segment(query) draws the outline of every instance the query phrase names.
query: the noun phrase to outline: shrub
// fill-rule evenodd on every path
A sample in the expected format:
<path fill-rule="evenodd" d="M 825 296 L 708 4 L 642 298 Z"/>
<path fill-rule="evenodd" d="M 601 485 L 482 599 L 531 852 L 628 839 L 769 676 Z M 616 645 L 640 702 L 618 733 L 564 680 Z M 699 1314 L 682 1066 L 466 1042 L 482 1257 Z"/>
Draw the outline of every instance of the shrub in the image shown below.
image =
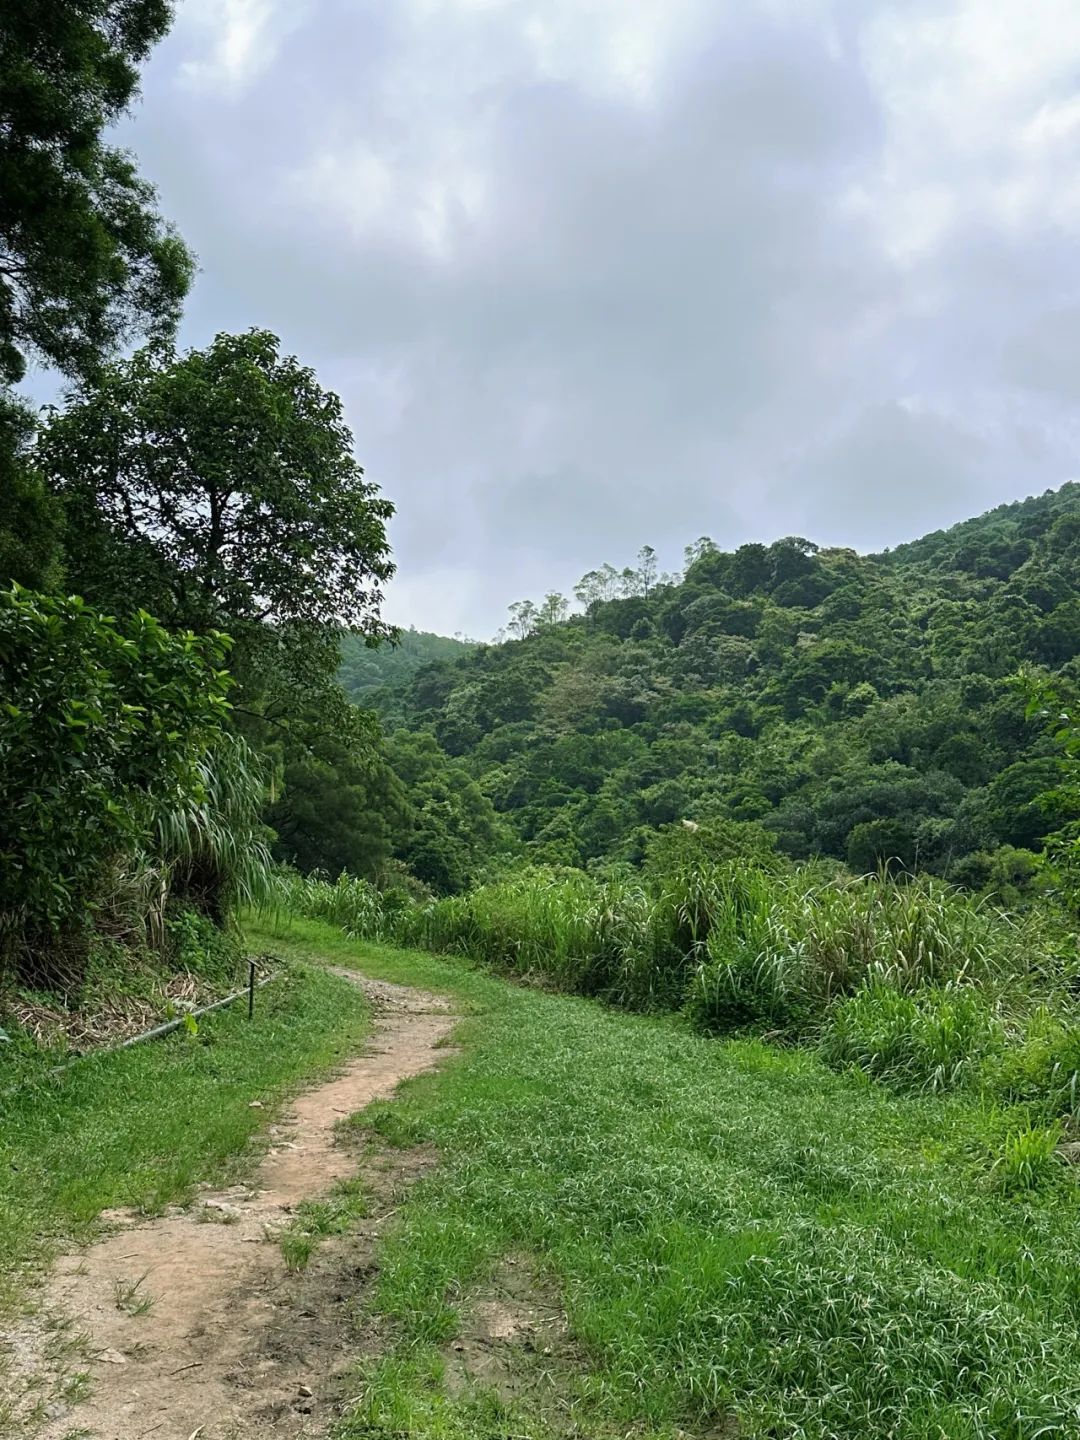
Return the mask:
<path fill-rule="evenodd" d="M 1000 1051 L 1003 1044 L 1003 1029 L 978 991 L 960 986 L 928 987 L 907 995 L 878 981 L 874 981 L 833 1008 L 818 1048 L 824 1060 L 836 1066 L 853 1065 L 894 1087 L 942 1091 L 972 1083 L 986 1058 Z"/>
<path fill-rule="evenodd" d="M 156 829 L 178 813 L 192 814 L 208 806 L 208 755 L 222 733 L 228 679 L 221 668 L 228 642 L 224 636 L 169 632 L 143 611 L 121 621 L 97 613 L 77 598 L 58 599 L 14 588 L 0 595 L 0 802 L 8 839 L 0 859 L 0 957 L 14 953 L 23 965 L 40 970 L 44 955 L 62 948 L 85 953 L 87 924 L 100 904 L 108 875 L 127 857 L 155 854 Z"/>
<path fill-rule="evenodd" d="M 1047 1118 L 1080 1114 L 1080 1025 L 1054 1016 L 1044 1007 L 1040 1007 L 1029 1019 L 1022 1042 L 1002 1054 L 990 1077 L 990 1083 L 995 1093 L 1006 1102 L 1027 1104 Z"/>
<path fill-rule="evenodd" d="M 778 881 L 758 871 L 731 869 L 721 878 L 715 890 L 703 961 L 691 983 L 687 1006 L 691 1018 L 700 1028 L 718 1033 L 748 1027 L 789 1029 L 805 1018 L 807 984 L 802 953 L 787 924 Z"/>
<path fill-rule="evenodd" d="M 225 980 L 237 973 L 242 952 L 236 931 L 226 931 L 215 925 L 205 913 L 189 905 L 171 905 L 165 920 L 167 956 L 173 968 L 214 980 Z"/>
<path fill-rule="evenodd" d="M 0 712 L 0 799 L 13 841 L 0 857 L 0 961 L 15 956 L 23 980 L 52 988 L 78 988 L 95 935 L 137 949 L 149 941 L 169 951 L 165 909 L 172 898 L 195 906 L 219 928 L 232 908 L 262 898 L 270 879 L 269 858 L 260 814 L 264 790 L 262 766 L 242 739 L 226 729 L 228 675 L 220 668 L 230 644 L 226 636 L 168 632 L 144 611 L 122 620 L 100 615 L 77 598 L 57 599 L 14 589 L 0 595 L 0 661 L 6 702 Z"/>
<path fill-rule="evenodd" d="M 378 891 L 366 880 L 345 874 L 340 875 L 334 883 L 319 874 L 304 875 L 283 868 L 278 872 L 275 900 L 286 912 L 336 925 L 353 938 L 383 939 L 384 921 L 384 908 Z"/>

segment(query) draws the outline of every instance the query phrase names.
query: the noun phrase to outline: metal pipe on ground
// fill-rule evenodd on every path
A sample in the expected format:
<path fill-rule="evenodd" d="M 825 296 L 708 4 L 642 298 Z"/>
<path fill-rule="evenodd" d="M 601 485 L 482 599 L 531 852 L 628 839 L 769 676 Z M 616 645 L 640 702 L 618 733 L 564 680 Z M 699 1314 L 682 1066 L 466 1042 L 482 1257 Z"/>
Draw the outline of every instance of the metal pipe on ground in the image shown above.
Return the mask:
<path fill-rule="evenodd" d="M 205 1006 L 186 1012 L 182 1015 L 138 1035 L 130 1037 L 113 1046 L 93 1050 L 59 1066 L 51 1068 L 42 1075 L 29 1077 L 7 1090 L 0 1092 L 0 1098 L 5 1098 L 34 1083 L 47 1079 L 52 1079 L 70 1070 L 84 1061 L 99 1056 L 108 1055 L 163 1036 L 181 1027 L 187 1019 L 198 1019 L 214 1011 L 221 1009 L 243 997 L 248 998 L 248 1018 L 253 1014 L 254 992 L 279 977 L 274 973 L 258 981 L 254 980 L 255 962 L 249 962 L 249 982 L 245 987 Z"/>

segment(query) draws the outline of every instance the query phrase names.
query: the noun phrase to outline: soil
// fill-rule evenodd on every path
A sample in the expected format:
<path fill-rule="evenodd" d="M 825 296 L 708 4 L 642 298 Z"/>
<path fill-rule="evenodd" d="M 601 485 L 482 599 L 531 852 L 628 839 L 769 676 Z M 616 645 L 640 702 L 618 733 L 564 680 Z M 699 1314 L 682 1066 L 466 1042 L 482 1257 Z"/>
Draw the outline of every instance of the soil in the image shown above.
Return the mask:
<path fill-rule="evenodd" d="M 425 1152 L 351 1150 L 334 1136 L 337 1123 L 439 1062 L 454 1020 L 442 998 L 337 971 L 364 989 L 374 1005 L 376 1024 L 370 1048 L 330 1081 L 298 1097 L 289 1113 L 269 1129 L 271 1146 L 248 1185 L 203 1192 L 197 1204 L 148 1222 L 121 1211 L 102 1216 L 117 1229 L 87 1248 L 60 1258 L 44 1285 L 36 1318 L 0 1340 L 9 1353 L 9 1378 L 22 1393 L 13 1410 L 36 1440 L 60 1440 L 75 1433 L 110 1440 L 246 1440 L 254 1436 L 289 1439 L 322 1435 L 348 1397 L 348 1372 L 357 1357 L 356 1325 L 374 1269 L 373 1252 L 382 1220 L 389 1219 L 401 1193 L 434 1159 Z M 300 1202 L 320 1197 L 338 1180 L 359 1174 L 369 1215 L 346 1237 L 322 1242 L 303 1274 L 288 1273 L 278 1239 Z M 41 1424 L 31 1429 L 31 1404 Z"/>
<path fill-rule="evenodd" d="M 444 1381 L 449 1395 L 462 1397 L 475 1389 L 494 1391 L 506 1402 L 525 1401 L 561 1434 L 560 1417 L 567 1412 L 573 1377 L 584 1367 L 584 1359 L 570 1336 L 567 1319 L 556 1290 L 539 1276 L 527 1256 L 505 1256 L 494 1275 L 461 1306 L 461 1324 L 456 1338 L 444 1349 Z"/>

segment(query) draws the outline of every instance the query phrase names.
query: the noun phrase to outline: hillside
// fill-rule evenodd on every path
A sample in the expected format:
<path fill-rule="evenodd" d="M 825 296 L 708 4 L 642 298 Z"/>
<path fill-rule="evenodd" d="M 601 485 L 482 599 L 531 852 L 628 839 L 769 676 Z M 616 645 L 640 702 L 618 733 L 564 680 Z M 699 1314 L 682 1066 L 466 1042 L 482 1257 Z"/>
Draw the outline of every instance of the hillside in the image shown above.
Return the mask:
<path fill-rule="evenodd" d="M 650 831 L 676 819 L 757 821 L 790 857 L 832 856 L 862 870 L 892 858 L 979 887 L 992 883 L 1010 893 L 1027 878 L 1051 821 L 1038 799 L 1058 777 L 1054 747 L 1025 716 L 1025 697 L 1012 680 L 1020 666 L 1046 667 L 1074 680 L 1080 645 L 1080 485 L 1069 484 L 876 556 L 826 548 L 795 538 L 725 553 L 706 540 L 691 548 L 684 578 L 654 585 L 647 569 L 617 576 L 622 596 L 592 599 L 585 613 L 547 624 L 528 608 L 525 636 L 421 667 L 406 683 L 372 696 L 390 733 L 426 733 L 471 775 L 533 859 L 577 865 L 610 860 L 638 862 Z M 578 594 L 604 594 L 605 571 L 585 578 Z"/>
<path fill-rule="evenodd" d="M 384 643 L 376 647 L 367 646 L 363 635 L 351 631 L 342 638 L 342 653 L 339 680 L 350 698 L 360 703 L 374 690 L 384 686 L 402 685 L 426 664 L 459 658 L 473 648 L 473 642 L 437 635 L 412 628 L 401 631 L 395 643 Z"/>

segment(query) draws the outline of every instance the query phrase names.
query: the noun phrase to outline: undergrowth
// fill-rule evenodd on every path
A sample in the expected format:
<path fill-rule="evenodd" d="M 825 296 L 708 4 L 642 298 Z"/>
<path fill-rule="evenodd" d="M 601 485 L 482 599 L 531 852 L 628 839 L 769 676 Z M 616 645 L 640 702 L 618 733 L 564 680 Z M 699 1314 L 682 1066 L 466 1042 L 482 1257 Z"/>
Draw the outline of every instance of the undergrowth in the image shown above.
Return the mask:
<path fill-rule="evenodd" d="M 1013 917 L 932 877 L 847 876 L 833 869 L 727 862 L 598 878 L 579 871 L 531 870 L 462 895 L 421 903 L 385 902 L 373 885 L 345 875 L 335 882 L 285 873 L 279 881 L 281 910 L 339 925 L 350 936 L 468 957 L 495 972 L 530 979 L 641 1011 L 684 1010 L 695 1027 L 717 1036 L 748 1031 L 785 1043 L 807 1043 L 835 1066 L 855 1066 L 895 1087 L 941 1091 L 964 1087 L 1035 1106 L 1049 1117 L 1076 1114 L 1080 1084 L 1080 1019 L 1075 998 L 1080 968 L 1074 936 L 1041 911 Z"/>

